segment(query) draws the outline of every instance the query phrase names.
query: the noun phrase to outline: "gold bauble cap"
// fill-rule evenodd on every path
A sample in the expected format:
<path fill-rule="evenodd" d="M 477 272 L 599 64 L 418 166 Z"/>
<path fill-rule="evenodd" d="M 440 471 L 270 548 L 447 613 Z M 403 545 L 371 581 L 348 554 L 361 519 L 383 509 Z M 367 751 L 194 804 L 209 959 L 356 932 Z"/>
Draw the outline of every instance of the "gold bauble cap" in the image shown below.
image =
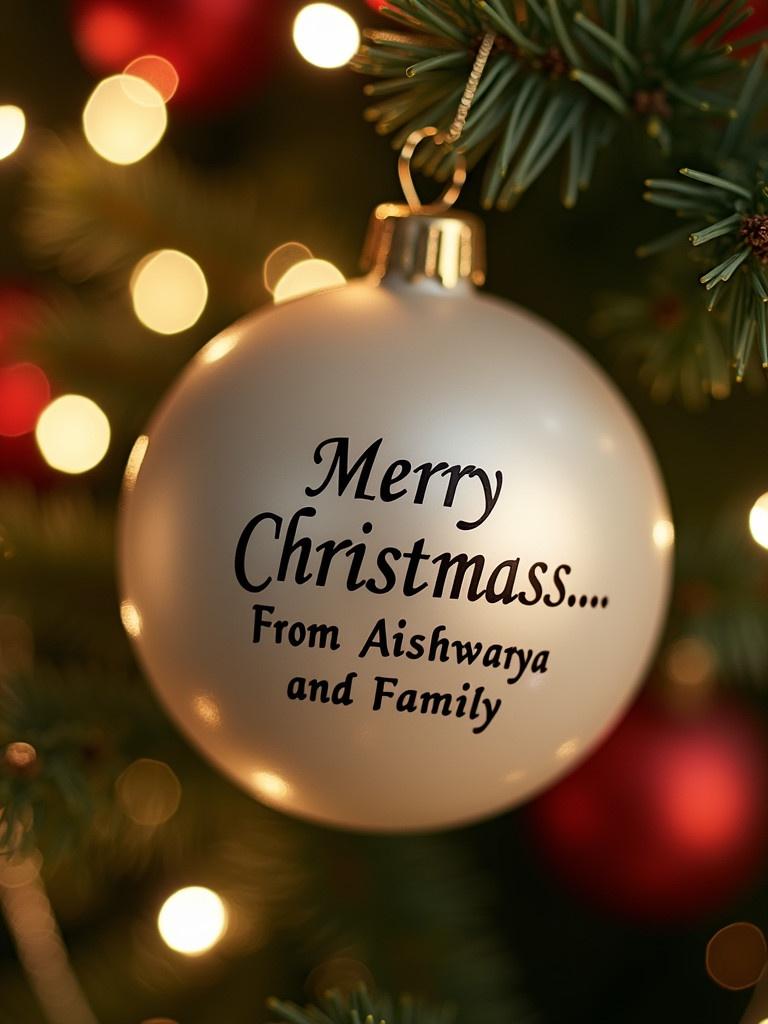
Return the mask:
<path fill-rule="evenodd" d="M 485 257 L 484 230 L 482 222 L 475 215 L 425 206 L 414 212 L 407 204 L 385 203 L 376 207 L 371 217 L 362 258 L 363 268 L 380 280 L 389 274 L 409 281 L 432 280 L 448 290 L 466 281 L 480 286 L 485 281 Z"/>

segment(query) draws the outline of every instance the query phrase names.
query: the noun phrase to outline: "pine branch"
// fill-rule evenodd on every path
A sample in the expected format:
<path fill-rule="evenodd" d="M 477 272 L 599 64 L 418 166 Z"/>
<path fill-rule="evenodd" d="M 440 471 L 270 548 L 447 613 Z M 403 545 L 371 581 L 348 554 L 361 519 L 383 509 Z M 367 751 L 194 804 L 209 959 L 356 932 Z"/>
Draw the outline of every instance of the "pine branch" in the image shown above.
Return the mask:
<path fill-rule="evenodd" d="M 483 205 L 510 208 L 558 156 L 566 159 L 561 198 L 568 207 L 590 183 L 597 155 L 625 123 L 639 124 L 666 152 L 688 122 L 739 117 L 732 87 L 742 73 L 723 35 L 751 13 L 746 0 L 704 0 L 670 5 L 666 0 L 589 4 L 576 0 L 389 0 L 381 12 L 401 24 L 397 32 L 370 30 L 352 67 L 379 80 L 364 90 L 376 100 L 366 115 L 383 135 L 394 132 L 393 145 L 399 149 L 409 132 L 429 122 L 444 130 L 449 126 L 482 32 L 495 31 L 497 39 L 460 142 L 470 166 L 490 152 L 483 187 Z M 429 141 L 417 155 L 422 168 L 442 179 L 449 174 L 453 155 Z"/>
<path fill-rule="evenodd" d="M 267 1005 L 283 1024 L 452 1024 L 456 1012 L 449 1006 L 433 1006 L 404 995 L 395 1003 L 385 996 L 368 994 L 366 987 L 362 986 L 346 995 L 332 989 L 321 1001 L 319 1005 L 309 1005 L 303 1008 L 294 1003 L 270 998 Z"/>
<path fill-rule="evenodd" d="M 78 578 L 86 587 L 94 580 L 110 579 L 114 558 L 114 530 L 112 510 L 97 506 L 82 492 L 61 490 L 48 494 L 38 494 L 30 488 L 6 488 L 0 491 L 0 541 L 3 560 L 3 587 L 37 586 L 57 580 Z M 42 579 L 41 573 L 50 573 L 50 579 Z"/>
<path fill-rule="evenodd" d="M 642 294 L 599 293 L 590 326 L 594 334 L 609 341 L 618 361 L 631 365 L 654 401 L 661 403 L 677 397 L 689 411 L 699 411 L 707 405 L 709 399 L 726 399 L 731 393 L 731 379 L 728 354 L 727 322 L 719 315 L 709 315 L 700 300 L 699 288 L 684 254 L 675 252 L 664 257 L 658 270 L 642 281 Z M 684 228 L 666 243 L 671 244 L 688 235 L 690 229 Z M 754 384 L 763 383 L 758 373 Z"/>
<path fill-rule="evenodd" d="M 82 141 L 57 141 L 38 146 L 31 156 L 28 197 L 21 227 L 23 236 L 39 260 L 54 264 L 66 279 L 79 283 L 95 277 L 130 272 L 139 258 L 158 248 L 179 248 L 202 264 L 210 287 L 222 302 L 242 312 L 261 294 L 260 277 L 252 272 L 264 255 L 259 232 L 254 231 L 260 213 L 252 185 L 233 181 L 215 183 L 192 177 L 167 156 L 156 156 L 136 167 L 125 168 L 103 161 Z"/>
<path fill-rule="evenodd" d="M 510 208 L 556 158 L 563 157 L 562 200 L 569 207 L 590 183 L 599 152 L 626 126 L 639 123 L 667 154 L 674 147 L 715 161 L 711 171 L 684 168 L 682 180 L 648 180 L 647 200 L 680 216 L 685 226 L 641 248 L 647 256 L 681 244 L 685 237 L 711 257 L 700 279 L 716 317 L 710 325 L 697 313 L 671 339 L 645 329 L 643 371 L 657 397 L 681 390 L 690 406 L 707 394 L 720 397 L 730 390 L 723 377 L 719 338 L 725 338 L 738 381 L 743 379 L 752 351 L 757 350 L 764 368 L 768 369 L 768 202 L 764 156 L 766 140 L 753 127 L 768 97 L 762 50 L 750 64 L 738 61 L 725 37 L 752 13 L 745 0 L 686 0 L 676 5 L 660 0 L 592 4 L 577 0 L 393 0 L 383 11 L 406 26 L 399 32 L 370 31 L 353 67 L 380 80 L 365 87 L 377 103 L 366 112 L 381 133 L 394 132 L 393 146 L 399 147 L 409 132 L 429 121 L 444 130 L 450 123 L 482 31 L 494 30 L 497 38 L 460 143 L 471 166 L 488 153 L 482 192 L 483 205 Z M 454 161 L 451 149 L 429 141 L 416 156 L 423 170 L 444 179 Z"/>
<path fill-rule="evenodd" d="M 113 702 L 102 684 L 102 701 L 111 700 L 114 716 L 142 741 L 133 745 L 133 756 L 151 756 L 155 745 L 178 774 L 185 794 L 179 811 L 167 824 L 152 830 L 133 828 L 105 789 L 88 791 L 91 814 L 69 819 L 69 834 L 80 832 L 80 843 L 69 847 L 51 877 L 76 878 L 84 917 L 102 898 L 103 868 L 122 881 L 154 868 L 172 885 L 185 876 L 197 879 L 225 895 L 238 921 L 255 923 L 258 964 L 284 960 L 286 940 L 299 960 L 321 965 L 344 957 L 368 964 L 375 977 L 391 982 L 397 976 L 421 991 L 441 992 L 463 1017 L 484 1024 L 528 1023 L 533 1019 L 516 977 L 511 952 L 500 942 L 493 921 L 493 897 L 486 877 L 470 863 L 462 844 L 453 837 L 407 838 L 361 837 L 314 828 L 268 810 L 227 784 L 182 748 L 175 750 L 167 736 L 154 738 L 144 712 Z M 134 950 L 132 968 L 105 984 L 104 949 L 117 951 L 122 920 L 107 919 L 72 948 L 73 963 L 102 1019 L 118 1019 L 130 1005 L 152 998 L 143 1014 L 137 1005 L 133 1015 L 139 1020 L 165 996 L 189 985 L 196 971 L 165 950 L 149 920 L 156 910 L 157 890 L 153 883 L 138 914 L 148 919 Z M 40 693 L 41 708 L 25 711 L 25 721 L 38 723 L 33 734 L 42 751 L 39 782 L 54 754 L 44 743 L 45 723 L 57 715 L 69 735 L 76 731 L 71 722 L 93 721 L 93 710 L 79 707 L 86 690 L 77 690 L 65 711 L 66 692 L 60 687 L 51 712 L 48 692 Z M 234 952 L 247 961 L 252 938 L 240 928 L 233 935 L 227 953 L 207 965 L 222 985 Z M 50 867 L 51 835 L 39 835 Z M 132 755 L 130 739 L 118 745 L 123 761 Z M 111 760 L 104 765 L 110 775 L 120 764 Z M 11 729 L 17 736 L 20 719 L 16 711 Z M 442 1006 L 439 1020 L 455 1016 Z M 22 820 L 30 814 L 17 804 Z"/>
<path fill-rule="evenodd" d="M 707 309 L 718 313 L 726 322 L 729 346 L 737 380 L 742 380 L 752 351 L 756 348 L 763 368 L 768 370 L 768 183 L 764 164 L 758 164 L 750 177 L 737 167 L 727 177 L 684 168 L 680 172 L 683 180 L 649 180 L 647 197 L 650 202 L 673 209 L 687 222 L 691 247 L 706 256 L 708 267 L 698 278 L 708 294 Z"/>
<path fill-rule="evenodd" d="M 110 422 L 111 439 L 108 453 L 95 476 L 72 484 L 74 490 L 93 480 L 101 485 L 107 477 L 120 479 L 130 449 L 172 379 L 200 346 L 217 332 L 231 317 L 220 311 L 213 296 L 199 321 L 189 330 L 162 339 L 141 324 L 130 307 L 127 272 L 120 270 L 101 287 L 94 285 L 76 290 L 52 289 L 25 339 L 25 356 L 42 367 L 57 392 L 71 391 L 88 395 L 104 410 Z M 0 519 L 2 523 L 4 495 L 0 490 Z M 33 518 L 22 525 L 32 530 Z"/>
<path fill-rule="evenodd" d="M 316 925 L 326 933 L 329 921 L 337 921 L 342 933 L 353 939 L 357 958 L 370 965 L 379 984 L 390 988 L 404 983 L 434 999 L 436 994 L 456 1005 L 459 1017 L 481 1024 L 529 1023 L 535 1018 L 524 992 L 513 956 L 493 925 L 494 898 L 486 877 L 470 859 L 460 840 L 453 836 L 413 837 L 360 837 L 325 832 L 311 836 L 316 869 L 315 892 L 325 892 L 324 901 L 313 908 Z M 338 864 L 365 864 L 365 881 L 350 891 L 344 876 L 329 884 L 338 874 Z M 411 951 L 404 960 L 403 947 Z"/>
<path fill-rule="evenodd" d="M 0 585 L 0 606 L 8 613 L 22 618 L 34 635 L 38 654 L 84 662 L 117 665 L 124 669 L 130 664 L 130 657 L 123 631 L 120 626 L 114 589 L 114 527 L 112 508 L 96 503 L 80 489 L 54 491 L 50 494 L 37 494 L 30 489 L 0 489 L 0 553 L 3 569 Z M 67 596 L 76 588 L 77 602 L 70 601 Z"/>
<path fill-rule="evenodd" d="M 765 80 L 766 51 L 764 47 L 746 68 L 735 115 L 724 131 L 711 170 L 682 168 L 678 179 L 648 180 L 646 198 L 650 203 L 672 210 L 684 221 L 692 256 L 698 262 L 707 262 L 699 278 L 707 293 L 706 308 L 715 314 L 726 338 L 737 380 L 743 380 L 752 351 L 757 350 L 764 370 L 768 368 L 768 191 L 765 157 L 765 138 L 754 132 L 754 126 L 768 99 L 768 84 Z M 667 247 L 670 236 L 651 244 L 659 252 Z"/>
<path fill-rule="evenodd" d="M 38 666 L 33 673 L 2 681 L 0 688 L 0 772 L 0 854 L 41 846 L 52 860 L 81 842 L 82 836 L 95 827 L 99 812 L 111 814 L 114 780 L 127 762 L 127 748 L 140 739 L 145 746 L 149 735 L 164 727 L 145 690 L 136 686 L 136 681 L 94 668 L 61 671 L 50 666 Z M 31 764 L 16 765 L 8 756 L 7 744 L 30 743 L 37 755 Z"/>

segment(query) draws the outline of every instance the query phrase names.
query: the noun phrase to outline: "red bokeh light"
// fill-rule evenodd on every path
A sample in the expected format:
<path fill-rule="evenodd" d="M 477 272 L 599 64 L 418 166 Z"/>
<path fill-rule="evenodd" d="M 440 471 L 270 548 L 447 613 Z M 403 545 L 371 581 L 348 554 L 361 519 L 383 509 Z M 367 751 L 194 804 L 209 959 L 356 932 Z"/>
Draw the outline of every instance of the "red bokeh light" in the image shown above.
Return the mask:
<path fill-rule="evenodd" d="M 85 6 L 78 20 L 76 39 L 79 48 L 88 55 L 94 65 L 104 71 L 114 70 L 119 66 L 131 60 L 141 48 L 144 32 L 141 18 L 127 6 L 117 0 L 111 3 L 105 0 L 103 3 Z"/>
<path fill-rule="evenodd" d="M 7 437 L 18 437 L 33 430 L 38 417 L 50 399 L 50 387 L 47 377 L 40 368 L 31 363 L 21 362 L 0 368 L 0 435 Z"/>
<path fill-rule="evenodd" d="M 159 57 L 170 63 L 179 79 L 174 103 L 193 111 L 211 111 L 224 109 L 236 103 L 269 73 L 279 50 L 280 27 L 288 7 L 273 0 L 74 0 L 72 8 L 74 42 L 83 60 L 98 74 L 123 72 L 132 61 L 149 56 Z"/>
<path fill-rule="evenodd" d="M 124 69 L 126 74 L 134 75 L 141 78 L 154 87 L 166 103 L 173 97 L 177 90 L 179 83 L 179 77 L 174 67 L 165 59 L 156 55 L 146 55 L 132 60 Z"/>

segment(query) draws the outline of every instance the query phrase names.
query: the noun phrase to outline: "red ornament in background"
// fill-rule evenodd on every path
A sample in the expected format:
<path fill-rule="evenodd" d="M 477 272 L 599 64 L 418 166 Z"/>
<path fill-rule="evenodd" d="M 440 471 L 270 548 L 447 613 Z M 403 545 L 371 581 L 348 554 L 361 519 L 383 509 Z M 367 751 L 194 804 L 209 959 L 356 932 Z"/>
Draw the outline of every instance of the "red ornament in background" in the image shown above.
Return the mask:
<path fill-rule="evenodd" d="M 581 896 L 609 911 L 630 918 L 665 922 L 696 919 L 720 907 L 748 886 L 764 863 L 768 840 L 768 768 L 765 733 L 753 717 L 731 704 L 716 703 L 697 711 L 674 712 L 646 697 L 642 699 L 594 756 L 531 805 L 530 814 L 534 840 L 559 877 Z"/>
<path fill-rule="evenodd" d="M 74 42 L 84 62 L 97 74 L 122 72 L 134 59 L 155 54 L 168 61 L 178 74 L 179 82 L 174 102 L 193 111 L 208 112 L 223 110 L 236 104 L 243 96 L 266 78 L 272 66 L 279 42 L 279 27 L 283 19 L 285 5 L 277 0 L 74 0 L 72 10 Z"/>

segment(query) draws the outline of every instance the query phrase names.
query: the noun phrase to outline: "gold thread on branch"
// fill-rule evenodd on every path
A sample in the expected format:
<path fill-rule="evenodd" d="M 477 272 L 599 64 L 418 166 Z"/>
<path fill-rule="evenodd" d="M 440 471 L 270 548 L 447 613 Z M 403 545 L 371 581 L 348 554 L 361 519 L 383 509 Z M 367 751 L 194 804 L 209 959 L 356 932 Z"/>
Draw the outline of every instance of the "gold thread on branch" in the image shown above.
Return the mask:
<path fill-rule="evenodd" d="M 437 139 L 438 143 L 445 142 L 452 144 L 459 140 L 466 124 L 467 118 L 496 39 L 496 32 L 487 32 L 483 37 L 477 53 L 453 121 L 445 135 Z"/>
<path fill-rule="evenodd" d="M 432 212 L 442 212 L 450 208 L 456 201 L 466 180 L 466 162 L 461 152 L 457 151 L 450 182 L 436 202 L 427 205 L 421 202 L 412 178 L 411 165 L 413 155 L 420 142 L 428 138 L 433 138 L 436 145 L 447 144 L 452 145 L 460 139 L 496 38 L 496 32 L 487 32 L 482 38 L 453 120 L 448 130 L 442 134 L 435 126 L 426 126 L 410 133 L 403 144 L 398 160 L 398 172 L 403 193 L 412 212 L 416 213 L 428 210 Z"/>

